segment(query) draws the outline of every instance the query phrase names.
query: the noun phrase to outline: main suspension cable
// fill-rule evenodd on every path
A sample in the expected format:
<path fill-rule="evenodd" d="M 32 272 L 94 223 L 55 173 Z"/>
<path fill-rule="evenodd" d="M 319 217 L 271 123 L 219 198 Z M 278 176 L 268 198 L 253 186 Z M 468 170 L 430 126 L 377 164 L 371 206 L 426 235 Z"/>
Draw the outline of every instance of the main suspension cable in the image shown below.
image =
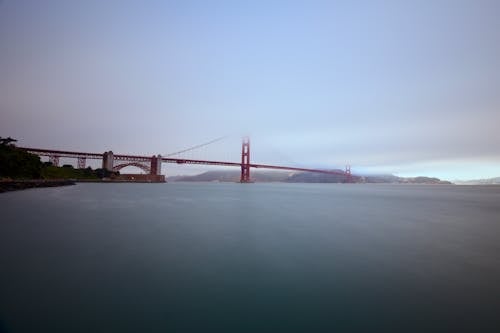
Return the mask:
<path fill-rule="evenodd" d="M 183 153 L 200 148 L 211 144 L 222 140 L 226 138 L 228 136 L 224 136 L 217 138 L 202 144 L 198 145 L 172 153 L 164 155 L 165 157 L 169 157 L 175 155 L 177 155 Z"/>

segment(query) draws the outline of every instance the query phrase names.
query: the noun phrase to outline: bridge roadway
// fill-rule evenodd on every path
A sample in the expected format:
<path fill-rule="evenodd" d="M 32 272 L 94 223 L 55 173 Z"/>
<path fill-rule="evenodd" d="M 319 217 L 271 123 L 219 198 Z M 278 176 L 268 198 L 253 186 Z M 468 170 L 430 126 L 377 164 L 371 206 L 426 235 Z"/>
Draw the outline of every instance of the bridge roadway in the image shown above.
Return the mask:
<path fill-rule="evenodd" d="M 71 158 L 103 159 L 103 153 L 98 153 L 78 152 L 72 151 L 52 150 L 35 148 L 19 147 L 19 148 L 41 156 L 54 156 Z M 336 175 L 349 176 L 348 173 L 340 170 L 328 170 L 304 168 L 293 167 L 250 163 L 249 165 L 251 168 L 262 169 L 309 172 Z M 242 167 L 242 163 L 235 162 L 217 161 L 203 160 L 189 159 L 165 157 L 161 157 L 162 162 L 168 163 L 185 164 L 210 165 L 214 165 L 238 167 Z M 117 160 L 135 162 L 151 162 L 151 157 L 146 156 L 132 155 L 114 154 L 114 159 Z"/>

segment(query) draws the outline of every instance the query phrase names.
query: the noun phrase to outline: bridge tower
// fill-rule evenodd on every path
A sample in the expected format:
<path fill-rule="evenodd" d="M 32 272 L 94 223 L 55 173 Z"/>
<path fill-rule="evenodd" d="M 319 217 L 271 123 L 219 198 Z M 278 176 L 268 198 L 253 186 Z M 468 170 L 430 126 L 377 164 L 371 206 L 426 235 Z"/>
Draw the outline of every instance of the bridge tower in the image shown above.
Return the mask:
<path fill-rule="evenodd" d="M 241 173 L 240 182 L 243 183 L 247 183 L 251 182 L 250 177 L 250 141 L 248 137 L 244 137 L 242 143 L 242 152 L 241 169 Z"/>
<path fill-rule="evenodd" d="M 151 163 L 150 174 L 153 175 L 161 175 L 161 164 L 162 162 L 161 155 L 154 156 L 154 154 L 151 159 Z"/>
<path fill-rule="evenodd" d="M 352 181 L 351 167 L 350 165 L 346 165 L 345 169 L 345 173 L 346 179 L 345 178 L 346 183 L 351 183 Z"/>
<path fill-rule="evenodd" d="M 112 151 L 110 151 L 103 153 L 103 155 L 102 168 L 107 170 L 109 171 L 113 171 L 114 161 L 114 155 Z"/>

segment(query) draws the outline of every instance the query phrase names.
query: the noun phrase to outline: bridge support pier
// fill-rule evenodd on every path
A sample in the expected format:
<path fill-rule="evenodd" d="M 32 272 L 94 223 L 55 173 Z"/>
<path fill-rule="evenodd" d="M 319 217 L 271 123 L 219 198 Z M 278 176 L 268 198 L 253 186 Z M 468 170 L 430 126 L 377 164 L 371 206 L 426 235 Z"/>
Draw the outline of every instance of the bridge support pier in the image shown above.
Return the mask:
<path fill-rule="evenodd" d="M 78 169 L 85 169 L 86 165 L 86 157 L 78 157 L 78 160 L 77 165 Z"/>
<path fill-rule="evenodd" d="M 161 175 L 161 161 L 162 163 L 161 155 L 154 156 L 154 154 L 151 159 L 151 163 L 150 172 L 151 175 Z"/>
<path fill-rule="evenodd" d="M 250 141 L 248 137 L 244 137 L 242 143 L 242 152 L 241 169 L 241 173 L 240 182 L 243 183 L 249 183 L 251 182 L 250 177 Z"/>
<path fill-rule="evenodd" d="M 57 155 L 50 155 L 49 158 L 49 162 L 51 162 L 53 166 L 54 166 L 58 167 L 59 165 L 59 158 L 61 158 Z"/>
<path fill-rule="evenodd" d="M 114 155 L 112 151 L 107 152 L 103 153 L 102 168 L 107 170 L 109 171 L 113 171 L 114 161 Z"/>

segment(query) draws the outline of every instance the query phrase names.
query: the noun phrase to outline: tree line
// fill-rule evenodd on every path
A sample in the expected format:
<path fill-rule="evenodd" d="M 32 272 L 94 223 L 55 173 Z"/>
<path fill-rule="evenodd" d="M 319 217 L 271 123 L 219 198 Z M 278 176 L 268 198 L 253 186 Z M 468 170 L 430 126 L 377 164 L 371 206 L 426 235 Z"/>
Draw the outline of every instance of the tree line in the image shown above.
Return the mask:
<path fill-rule="evenodd" d="M 53 166 L 51 162 L 42 162 L 39 156 L 34 154 L 29 153 L 15 146 L 16 140 L 10 137 L 4 138 L 0 136 L 0 180 L 3 179 L 96 179 L 113 176 L 119 174 L 118 172 L 113 172 L 103 169 L 98 169 L 94 170 L 89 167 L 85 169 L 75 169 L 70 165 L 65 165 L 62 167 Z"/>

